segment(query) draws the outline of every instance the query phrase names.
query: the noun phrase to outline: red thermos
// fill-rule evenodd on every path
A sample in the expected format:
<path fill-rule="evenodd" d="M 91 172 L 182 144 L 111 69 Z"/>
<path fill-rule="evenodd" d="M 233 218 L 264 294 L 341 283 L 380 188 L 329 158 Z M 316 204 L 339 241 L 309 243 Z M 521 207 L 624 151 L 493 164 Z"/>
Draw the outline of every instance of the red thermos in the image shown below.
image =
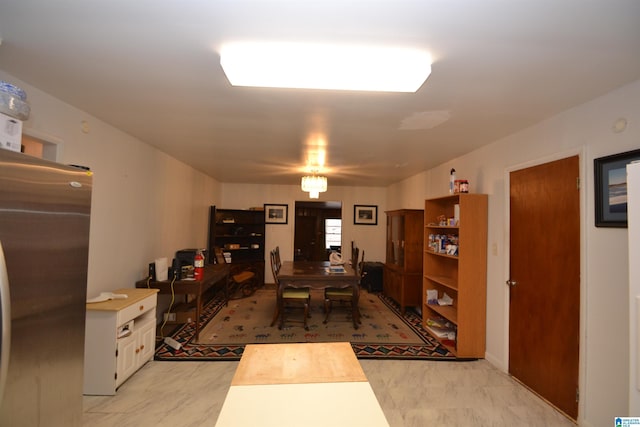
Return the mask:
<path fill-rule="evenodd" d="M 194 276 L 195 280 L 202 280 L 203 276 L 204 262 L 204 256 L 201 250 L 198 250 L 194 257 Z"/>

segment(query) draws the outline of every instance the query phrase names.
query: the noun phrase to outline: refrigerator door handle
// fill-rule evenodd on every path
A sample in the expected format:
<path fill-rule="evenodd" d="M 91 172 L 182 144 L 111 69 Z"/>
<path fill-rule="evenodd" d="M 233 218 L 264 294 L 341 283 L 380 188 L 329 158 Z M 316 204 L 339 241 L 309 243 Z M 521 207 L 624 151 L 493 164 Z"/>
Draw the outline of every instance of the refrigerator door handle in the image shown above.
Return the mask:
<path fill-rule="evenodd" d="M 11 313 L 8 277 L 4 253 L 1 241 L 0 244 L 0 331 L 1 335 L 0 340 L 0 402 L 2 402 L 7 378 L 9 362 L 11 335 Z"/>

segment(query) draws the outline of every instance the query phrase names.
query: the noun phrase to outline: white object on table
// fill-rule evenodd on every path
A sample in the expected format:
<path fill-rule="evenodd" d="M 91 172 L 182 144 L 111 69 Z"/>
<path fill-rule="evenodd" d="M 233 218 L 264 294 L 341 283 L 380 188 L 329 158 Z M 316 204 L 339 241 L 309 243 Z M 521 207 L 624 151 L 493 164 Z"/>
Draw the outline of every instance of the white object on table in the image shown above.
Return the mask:
<path fill-rule="evenodd" d="M 106 301 L 114 299 L 125 299 L 129 297 L 125 294 L 121 294 L 110 292 L 102 292 L 96 297 L 87 300 L 86 302 L 89 303 L 97 303 Z"/>

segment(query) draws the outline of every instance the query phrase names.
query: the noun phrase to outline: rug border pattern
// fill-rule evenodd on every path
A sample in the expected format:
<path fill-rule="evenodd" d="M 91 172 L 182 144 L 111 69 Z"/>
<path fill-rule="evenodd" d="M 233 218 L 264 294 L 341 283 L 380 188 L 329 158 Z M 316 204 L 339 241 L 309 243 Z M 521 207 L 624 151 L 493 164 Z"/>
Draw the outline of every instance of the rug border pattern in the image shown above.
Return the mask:
<path fill-rule="evenodd" d="M 405 310 L 404 317 L 400 312 L 399 304 L 381 293 L 371 293 L 376 296 L 426 343 L 422 345 L 413 345 L 386 343 L 351 343 L 354 352 L 359 359 L 391 359 L 444 360 L 449 361 L 458 359 L 444 347 L 423 328 L 421 317 L 411 309 Z M 236 361 L 240 359 L 244 350 L 244 345 L 224 345 L 190 343 L 195 333 L 195 324 L 192 322 L 179 327 L 170 335 L 183 345 L 180 350 L 175 350 L 162 342 L 157 347 L 154 356 L 154 360 L 179 361 Z M 200 331 L 221 310 L 225 307 L 223 295 L 217 295 L 204 305 L 200 323 Z"/>

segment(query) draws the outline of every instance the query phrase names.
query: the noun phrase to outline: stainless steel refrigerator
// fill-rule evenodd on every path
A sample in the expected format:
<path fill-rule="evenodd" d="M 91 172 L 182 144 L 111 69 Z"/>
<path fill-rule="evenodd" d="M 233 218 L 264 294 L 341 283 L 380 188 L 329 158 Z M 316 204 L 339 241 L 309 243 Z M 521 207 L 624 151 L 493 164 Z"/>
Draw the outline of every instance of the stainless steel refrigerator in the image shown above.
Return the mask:
<path fill-rule="evenodd" d="M 0 297 L 2 338 L 0 344 L 0 426 L 14 427 L 27 426 L 68 427 L 82 425 L 83 363 L 84 351 L 85 315 L 92 180 L 89 171 L 39 159 L 16 152 L 0 149 Z"/>

